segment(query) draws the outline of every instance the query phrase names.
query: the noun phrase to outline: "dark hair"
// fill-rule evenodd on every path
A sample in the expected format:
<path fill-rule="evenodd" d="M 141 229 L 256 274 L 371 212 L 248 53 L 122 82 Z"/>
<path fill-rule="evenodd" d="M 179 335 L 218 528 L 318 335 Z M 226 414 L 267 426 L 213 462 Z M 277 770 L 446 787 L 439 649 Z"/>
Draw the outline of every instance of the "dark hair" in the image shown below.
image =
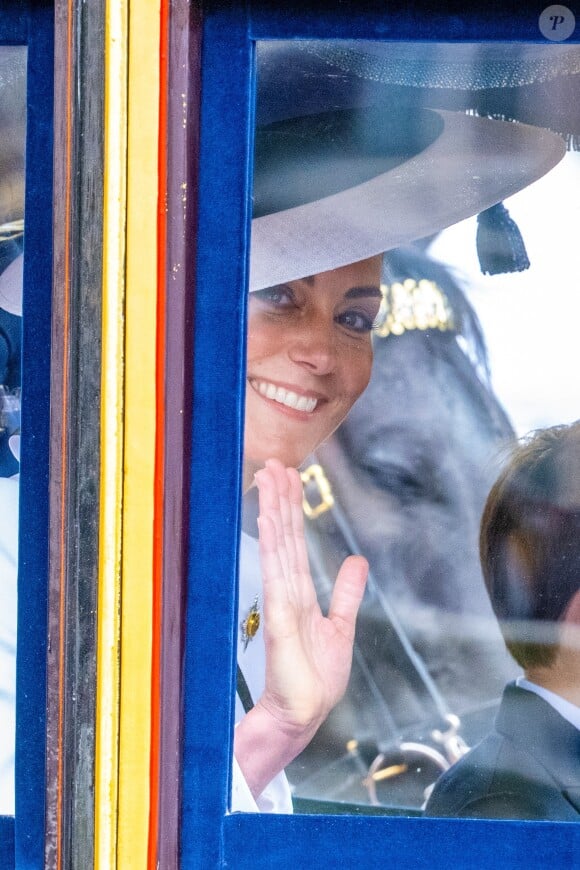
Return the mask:
<path fill-rule="evenodd" d="M 576 494 L 570 500 L 570 486 L 576 483 L 576 493 L 580 492 L 580 421 L 568 426 L 559 426 L 532 433 L 519 443 L 490 492 L 483 511 L 480 533 L 480 556 L 484 578 L 494 611 L 500 623 L 506 644 L 516 661 L 524 667 L 552 665 L 558 647 L 559 625 L 571 600 L 580 587 L 580 500 Z M 519 629 L 512 624 L 520 621 L 539 623 L 530 638 L 529 625 Z"/>

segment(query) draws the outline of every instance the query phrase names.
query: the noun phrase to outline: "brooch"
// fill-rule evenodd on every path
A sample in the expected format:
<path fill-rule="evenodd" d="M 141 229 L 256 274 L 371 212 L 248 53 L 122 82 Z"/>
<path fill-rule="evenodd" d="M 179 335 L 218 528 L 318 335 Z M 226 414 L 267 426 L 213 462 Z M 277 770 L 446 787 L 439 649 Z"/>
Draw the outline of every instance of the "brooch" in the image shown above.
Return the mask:
<path fill-rule="evenodd" d="M 242 640 L 244 644 L 244 652 L 247 648 L 248 644 L 256 635 L 259 629 L 261 619 L 258 604 L 258 596 L 256 596 L 252 605 L 245 618 L 241 624 Z"/>

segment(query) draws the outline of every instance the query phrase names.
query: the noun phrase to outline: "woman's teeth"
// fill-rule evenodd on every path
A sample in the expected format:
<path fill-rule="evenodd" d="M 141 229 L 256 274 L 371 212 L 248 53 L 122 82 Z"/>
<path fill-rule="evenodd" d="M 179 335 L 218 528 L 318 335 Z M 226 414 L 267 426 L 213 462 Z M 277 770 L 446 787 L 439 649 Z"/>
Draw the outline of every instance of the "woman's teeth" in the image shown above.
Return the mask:
<path fill-rule="evenodd" d="M 251 381 L 252 386 L 262 395 L 269 399 L 273 400 L 288 407 L 301 411 L 312 412 L 316 407 L 317 403 L 317 399 L 301 396 L 292 391 L 287 390 L 281 387 L 265 382 Z"/>

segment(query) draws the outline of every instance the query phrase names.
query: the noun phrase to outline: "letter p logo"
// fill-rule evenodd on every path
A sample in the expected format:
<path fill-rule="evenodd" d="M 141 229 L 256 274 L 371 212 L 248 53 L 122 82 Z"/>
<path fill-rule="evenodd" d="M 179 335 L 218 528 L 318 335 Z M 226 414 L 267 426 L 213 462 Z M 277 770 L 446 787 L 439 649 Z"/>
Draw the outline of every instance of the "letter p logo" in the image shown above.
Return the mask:
<path fill-rule="evenodd" d="M 575 31 L 575 17 L 572 11 L 567 7 L 559 5 L 553 5 L 546 8 L 539 17 L 539 29 L 542 35 L 548 40 L 554 42 L 560 42 L 569 39 Z"/>

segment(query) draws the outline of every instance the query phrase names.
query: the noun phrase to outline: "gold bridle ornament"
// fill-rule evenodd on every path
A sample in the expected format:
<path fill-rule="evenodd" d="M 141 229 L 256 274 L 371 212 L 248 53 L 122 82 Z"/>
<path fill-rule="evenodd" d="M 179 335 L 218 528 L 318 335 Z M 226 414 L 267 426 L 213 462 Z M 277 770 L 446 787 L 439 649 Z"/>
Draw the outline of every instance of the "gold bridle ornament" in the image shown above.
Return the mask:
<path fill-rule="evenodd" d="M 442 331 L 454 331 L 456 327 L 452 309 L 444 292 L 435 282 L 427 279 L 416 280 L 411 278 L 389 284 L 381 284 L 383 314 L 380 324 L 373 332 L 380 337 L 401 336 L 405 331 L 435 329 Z"/>

